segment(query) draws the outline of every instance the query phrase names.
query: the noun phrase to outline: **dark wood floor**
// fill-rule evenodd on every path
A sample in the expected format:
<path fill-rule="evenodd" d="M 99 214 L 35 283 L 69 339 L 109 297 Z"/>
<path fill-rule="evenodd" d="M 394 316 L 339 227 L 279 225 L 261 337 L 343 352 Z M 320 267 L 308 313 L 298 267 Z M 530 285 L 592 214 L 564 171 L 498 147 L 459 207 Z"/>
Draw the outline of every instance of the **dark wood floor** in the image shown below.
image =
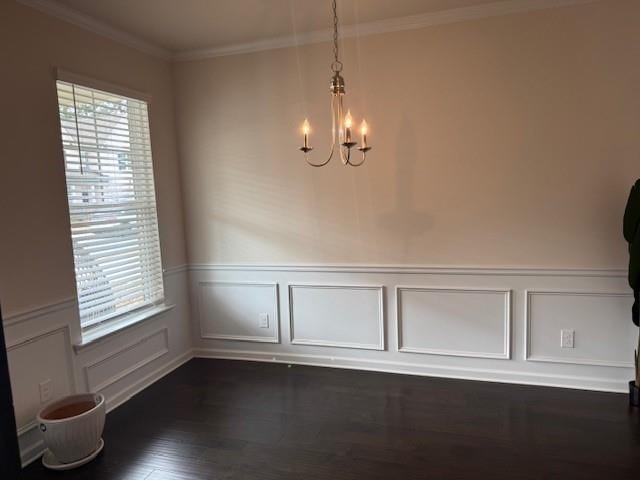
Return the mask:
<path fill-rule="evenodd" d="M 91 464 L 65 474 L 46 472 L 38 461 L 25 470 L 23 478 L 116 479 L 328 479 L 600 479 L 638 479 L 640 464 L 640 413 L 628 408 L 626 395 L 397 375 L 348 370 L 243 362 L 194 359 L 108 415 L 103 453 Z"/>

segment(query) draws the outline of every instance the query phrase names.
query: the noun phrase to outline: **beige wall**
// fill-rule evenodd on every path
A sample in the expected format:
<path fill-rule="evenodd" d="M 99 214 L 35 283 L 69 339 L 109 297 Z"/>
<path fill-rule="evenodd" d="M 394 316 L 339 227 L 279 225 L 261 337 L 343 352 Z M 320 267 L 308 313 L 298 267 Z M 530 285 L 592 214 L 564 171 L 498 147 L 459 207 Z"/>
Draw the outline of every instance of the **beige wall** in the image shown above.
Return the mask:
<path fill-rule="evenodd" d="M 620 222 L 628 187 L 640 173 L 640 63 L 639 2 L 619 0 L 349 40 L 344 44 L 348 98 L 357 117 L 364 112 L 371 123 L 373 149 L 367 166 L 350 170 L 336 162 L 319 171 L 305 165 L 298 150 L 300 121 L 307 115 L 312 120 L 316 159 L 327 149 L 329 45 L 322 44 L 173 65 L 157 60 L 11 1 L 0 3 L 0 61 L 3 66 L 0 129 L 4 137 L 0 189 L 0 297 L 5 313 L 13 313 L 74 296 L 74 282 L 63 165 L 58 127 L 53 68 L 58 67 L 152 94 L 151 122 L 164 265 L 172 268 L 185 262 L 180 181 L 173 117 L 175 90 L 191 263 L 350 263 L 451 265 L 621 267 L 626 263 L 626 249 L 620 234 Z"/>
<path fill-rule="evenodd" d="M 0 299 L 5 313 L 14 313 L 75 296 L 75 290 L 63 161 L 58 124 L 54 68 L 58 67 L 148 93 L 152 98 L 150 118 L 163 260 L 166 267 L 181 265 L 185 260 L 180 183 L 173 116 L 172 79 L 168 63 L 150 57 L 11 1 L 1 1 L 0 6 L 0 85 L 3 93 L 0 97 L 0 131 L 3 138 L 0 183 L 0 217 L 2 221 L 0 236 Z"/>
<path fill-rule="evenodd" d="M 175 64 L 176 102 L 183 176 L 189 259 L 197 263 L 351 263 L 508 266 L 623 267 L 626 262 L 626 247 L 621 237 L 621 219 L 629 187 L 640 174 L 640 28 L 640 1 L 607 1 L 345 41 L 345 74 L 350 102 L 356 115 L 366 114 L 372 129 L 370 140 L 375 147 L 366 166 L 351 170 L 336 162 L 321 170 L 306 166 L 298 150 L 300 121 L 307 115 L 315 128 L 312 140 L 318 160 L 327 148 L 329 44 L 324 44 Z"/>

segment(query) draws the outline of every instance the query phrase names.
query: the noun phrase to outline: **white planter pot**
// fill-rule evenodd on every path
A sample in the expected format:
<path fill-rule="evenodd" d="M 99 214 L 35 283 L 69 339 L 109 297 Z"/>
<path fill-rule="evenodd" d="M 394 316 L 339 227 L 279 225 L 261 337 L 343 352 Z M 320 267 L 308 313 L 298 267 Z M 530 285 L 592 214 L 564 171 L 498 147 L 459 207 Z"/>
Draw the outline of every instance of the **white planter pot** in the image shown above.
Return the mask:
<path fill-rule="evenodd" d="M 40 429 L 43 433 L 45 445 L 60 463 L 72 463 L 87 457 L 97 449 L 102 435 L 105 421 L 106 409 L 104 396 L 100 394 L 79 394 L 66 397 L 50 404 L 41 410 L 37 417 Z"/>

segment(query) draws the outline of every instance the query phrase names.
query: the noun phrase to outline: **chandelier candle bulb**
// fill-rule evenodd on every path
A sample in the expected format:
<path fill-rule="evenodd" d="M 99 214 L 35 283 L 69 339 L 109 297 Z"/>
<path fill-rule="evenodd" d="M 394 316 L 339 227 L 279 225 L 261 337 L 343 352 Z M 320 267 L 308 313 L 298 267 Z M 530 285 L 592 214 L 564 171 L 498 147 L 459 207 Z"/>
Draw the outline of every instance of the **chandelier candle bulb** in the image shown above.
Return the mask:
<path fill-rule="evenodd" d="M 304 138 L 304 142 L 303 146 L 305 149 L 308 148 L 308 138 L 311 130 L 310 125 L 307 118 L 303 123 L 302 130 Z"/>
<path fill-rule="evenodd" d="M 351 142 L 351 131 L 353 123 L 353 119 L 350 110 L 348 110 L 344 120 L 345 132 L 345 141 L 347 142 Z"/>
<path fill-rule="evenodd" d="M 361 146 L 364 148 L 368 147 L 367 146 L 367 140 L 368 126 L 367 122 L 363 118 L 363 120 L 360 127 L 361 139 Z"/>

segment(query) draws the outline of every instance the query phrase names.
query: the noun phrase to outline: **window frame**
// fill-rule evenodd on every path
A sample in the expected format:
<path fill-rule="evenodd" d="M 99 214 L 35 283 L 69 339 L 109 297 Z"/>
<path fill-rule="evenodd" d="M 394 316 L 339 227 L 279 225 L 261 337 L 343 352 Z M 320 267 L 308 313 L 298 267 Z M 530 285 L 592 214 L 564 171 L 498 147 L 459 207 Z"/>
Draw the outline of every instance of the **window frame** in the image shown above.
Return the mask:
<path fill-rule="evenodd" d="M 65 191 L 67 210 L 67 217 L 71 223 L 71 216 L 67 186 L 67 168 L 64 150 L 63 129 L 59 108 L 60 108 L 57 83 L 59 81 L 82 87 L 101 91 L 107 94 L 125 97 L 146 103 L 147 112 L 147 124 L 149 132 L 149 143 L 150 159 L 153 177 L 153 202 L 155 206 L 158 247 L 158 260 L 160 264 L 160 282 L 162 289 L 162 294 L 158 299 L 122 312 L 117 312 L 110 316 L 88 325 L 83 325 L 80 316 L 79 292 L 77 288 L 77 282 L 75 260 L 75 250 L 73 267 L 76 292 L 75 298 L 77 306 L 78 318 L 81 334 L 81 341 L 74 346 L 81 348 L 104 337 L 170 310 L 175 306 L 166 304 L 165 271 L 162 253 L 162 244 L 160 236 L 160 224 L 158 212 L 156 173 L 153 150 L 151 112 L 152 105 L 151 96 L 145 93 L 100 80 L 73 73 L 58 67 L 55 71 L 53 85 L 55 90 L 57 111 L 58 131 L 65 178 Z M 69 224 L 69 234 L 72 235 L 71 224 Z"/>

